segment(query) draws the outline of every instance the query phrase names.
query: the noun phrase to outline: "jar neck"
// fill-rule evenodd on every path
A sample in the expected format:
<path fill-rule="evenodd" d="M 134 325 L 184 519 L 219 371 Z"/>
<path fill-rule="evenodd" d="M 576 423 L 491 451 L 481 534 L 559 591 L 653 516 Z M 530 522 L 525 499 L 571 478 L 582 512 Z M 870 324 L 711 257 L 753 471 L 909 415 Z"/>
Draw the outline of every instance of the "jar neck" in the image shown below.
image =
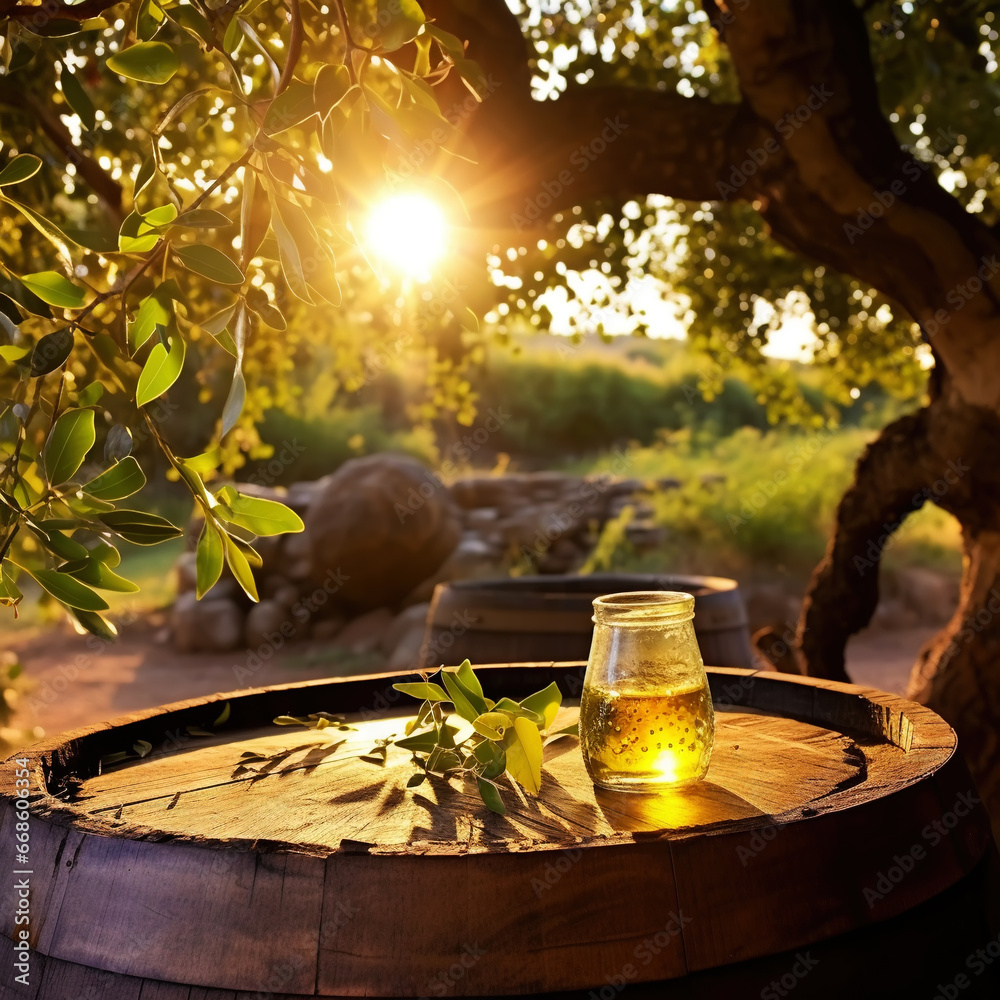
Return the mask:
<path fill-rule="evenodd" d="M 694 597 L 688 593 L 665 591 L 651 591 L 605 595 L 593 601 L 594 612 L 593 621 L 598 626 L 632 627 L 677 625 L 690 621 L 694 616 Z"/>

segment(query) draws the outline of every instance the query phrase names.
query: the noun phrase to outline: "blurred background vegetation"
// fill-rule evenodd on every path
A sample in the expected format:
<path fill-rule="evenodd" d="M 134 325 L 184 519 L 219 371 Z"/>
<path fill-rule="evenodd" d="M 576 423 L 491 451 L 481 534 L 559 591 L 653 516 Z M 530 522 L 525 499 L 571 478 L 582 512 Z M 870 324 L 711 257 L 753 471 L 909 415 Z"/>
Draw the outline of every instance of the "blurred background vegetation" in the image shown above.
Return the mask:
<path fill-rule="evenodd" d="M 764 363 L 823 419 L 818 427 L 803 427 L 794 415 L 782 420 L 753 385 L 732 375 L 709 387 L 716 371 L 687 341 L 641 337 L 573 338 L 533 333 L 513 337 L 482 352 L 472 377 L 479 393 L 474 421 L 466 426 L 450 410 L 423 417 L 420 403 L 426 391 L 426 373 L 405 354 L 379 362 L 377 373 L 324 408 L 296 406 L 294 392 L 285 396 L 286 404 L 265 410 L 259 430 L 264 458 L 250 459 L 234 475 L 237 480 L 278 488 L 331 473 L 350 458 L 389 450 L 411 455 L 433 467 L 446 482 L 463 475 L 551 469 L 582 475 L 618 474 L 650 483 L 656 521 L 666 529 L 666 543 L 654 553 L 637 554 L 610 528 L 601 553 L 606 569 L 730 574 L 744 581 L 780 579 L 799 589 L 823 553 L 837 502 L 850 481 L 855 460 L 881 427 L 915 403 L 892 379 L 886 387 L 874 380 L 845 403 L 838 383 L 820 366 L 775 359 Z M 957 574 L 961 565 L 956 522 L 937 507 L 928 505 L 904 524 L 886 555 L 886 569 L 917 565 Z M 123 570 L 141 585 L 139 595 L 108 595 L 113 614 L 166 605 L 173 597 L 170 568 L 186 543 L 180 539 L 150 548 L 122 545 Z M 140 498 L 143 505 L 183 525 L 191 513 L 190 495 L 182 485 L 154 475 Z M 176 397 L 180 415 L 175 432 L 204 441 L 217 417 L 211 409 Z M 34 624 L 59 610 L 24 602 L 21 623 Z M 149 452 L 144 461 L 157 461 L 152 443 L 137 443 Z M 493 413 L 501 427 L 483 435 Z"/>
<path fill-rule="evenodd" d="M 416 405 L 426 391 L 425 376 L 409 357 L 393 359 L 352 393 L 339 393 L 336 403 L 310 412 L 293 405 L 266 410 L 259 430 L 266 457 L 248 460 L 234 477 L 260 486 L 281 487 L 328 474 L 353 457 L 387 451 L 407 453 L 429 464 L 446 482 L 463 475 L 551 469 L 597 476 L 610 470 L 651 483 L 656 521 L 667 530 L 663 549 L 638 556 L 624 540 L 608 539 L 604 548 L 608 569 L 732 574 L 742 579 L 783 579 L 801 586 L 824 551 L 836 504 L 850 481 L 855 460 L 880 427 L 913 405 L 913 399 L 873 381 L 848 402 L 825 385 L 826 373 L 821 367 L 776 360 L 767 362 L 824 421 L 819 427 L 804 428 L 793 419 L 778 419 L 750 384 L 729 375 L 711 392 L 706 386 L 706 360 L 684 341 L 633 337 L 571 339 L 533 334 L 490 347 L 471 374 L 478 390 L 477 415 L 468 427 L 447 411 L 425 419 Z M 950 516 L 930 504 L 906 522 L 885 558 L 888 569 L 915 564 L 957 574 L 960 567 L 957 526 Z M 123 568 L 142 585 L 140 595 L 112 595 L 113 610 L 167 604 L 172 596 L 169 568 L 185 544 L 179 540 L 152 548 L 123 545 Z M 153 477 L 142 503 L 182 524 L 190 512 L 190 498 L 183 486 Z M 180 402 L 184 430 L 194 441 L 211 430 L 213 412 Z M 501 426 L 483 437 L 492 412 Z M 29 622 L 37 614 L 25 603 Z"/>

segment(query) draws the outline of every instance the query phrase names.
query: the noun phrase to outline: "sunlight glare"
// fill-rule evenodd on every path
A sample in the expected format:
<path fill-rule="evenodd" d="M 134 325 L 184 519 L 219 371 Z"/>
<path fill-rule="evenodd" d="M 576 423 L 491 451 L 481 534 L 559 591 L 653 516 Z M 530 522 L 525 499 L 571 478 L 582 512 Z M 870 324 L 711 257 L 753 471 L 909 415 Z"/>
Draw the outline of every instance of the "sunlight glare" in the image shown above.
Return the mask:
<path fill-rule="evenodd" d="M 443 255 L 447 247 L 447 228 L 444 213 L 437 203 L 425 195 L 413 192 L 391 194 L 375 206 L 369 216 L 366 228 L 367 242 L 376 256 L 395 269 L 413 278 L 425 280 L 433 267 Z"/>
<path fill-rule="evenodd" d="M 659 775 L 659 780 L 666 782 L 672 782 L 677 780 L 678 774 L 678 751 L 666 750 L 658 755 L 651 770 L 655 773 Z"/>

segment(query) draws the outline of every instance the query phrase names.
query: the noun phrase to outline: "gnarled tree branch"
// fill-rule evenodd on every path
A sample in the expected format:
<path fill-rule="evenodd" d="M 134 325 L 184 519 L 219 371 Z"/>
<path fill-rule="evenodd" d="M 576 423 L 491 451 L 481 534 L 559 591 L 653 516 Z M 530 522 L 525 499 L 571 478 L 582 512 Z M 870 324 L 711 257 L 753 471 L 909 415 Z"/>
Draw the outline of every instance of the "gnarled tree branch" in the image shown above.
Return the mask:
<path fill-rule="evenodd" d="M 889 424 L 858 460 L 854 481 L 838 505 L 835 531 L 824 558 L 815 571 L 806 595 L 798 627 L 798 642 L 807 674 L 844 681 L 848 678 L 843 664 L 847 639 L 869 623 L 879 600 L 879 565 L 883 549 L 906 516 L 923 505 L 927 498 L 924 491 L 932 453 L 927 441 L 927 410 L 920 411 Z"/>
<path fill-rule="evenodd" d="M 1000 409 L 1000 385 L 992 373 L 1000 364 L 1000 270 L 1000 239 L 937 185 L 934 174 L 899 145 L 880 110 L 863 13 L 849 0 L 810 0 L 795 4 L 713 5 L 745 96 L 742 106 L 723 106 L 651 90 L 573 86 L 556 102 L 531 101 L 529 53 L 517 20 L 501 0 L 429 0 L 427 7 L 445 26 L 469 40 L 469 55 L 482 63 L 495 84 L 491 95 L 467 123 L 481 157 L 477 168 L 457 167 L 452 174 L 477 218 L 499 225 L 530 222 L 526 207 L 541 218 L 592 197 L 624 198 L 652 193 L 697 200 L 744 199 L 759 208 L 778 242 L 868 282 L 903 305 L 923 327 L 949 380 L 943 388 L 970 404 Z M 617 114 L 628 127 L 583 171 L 580 158 Z M 952 296 L 971 282 L 982 286 L 956 310 Z"/>
<path fill-rule="evenodd" d="M 572 86 L 558 101 L 537 101 L 532 98 L 529 50 L 518 21 L 502 0 L 428 0 L 424 9 L 447 29 L 468 42 L 468 54 L 484 68 L 490 89 L 487 98 L 462 121 L 479 154 L 477 164 L 447 163 L 449 178 L 461 190 L 475 222 L 500 239 L 503 230 L 521 231 L 561 210 L 595 198 L 627 199 L 657 192 L 696 201 L 717 199 L 717 180 L 728 173 L 735 149 L 752 140 L 759 130 L 740 104 L 721 104 L 668 92 L 625 87 Z M 468 106 L 470 100 L 456 80 L 450 80 L 441 88 L 443 108 Z"/>

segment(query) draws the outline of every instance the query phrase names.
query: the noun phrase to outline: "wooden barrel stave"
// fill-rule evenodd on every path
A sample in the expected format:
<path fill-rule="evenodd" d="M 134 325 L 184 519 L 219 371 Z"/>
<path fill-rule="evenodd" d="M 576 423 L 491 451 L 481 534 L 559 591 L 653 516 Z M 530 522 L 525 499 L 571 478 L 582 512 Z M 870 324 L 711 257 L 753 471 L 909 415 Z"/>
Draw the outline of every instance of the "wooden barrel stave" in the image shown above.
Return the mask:
<path fill-rule="evenodd" d="M 860 1000 L 893 998 L 919 991 L 931 1000 L 940 985 L 953 984 L 957 976 L 965 974 L 968 985 L 960 989 L 962 1000 L 994 1000 L 1000 993 L 1000 962 L 969 969 L 970 941 L 982 949 L 997 940 L 997 935 L 983 915 L 998 895 L 998 861 L 993 855 L 982 860 L 967 876 L 935 897 L 902 914 L 879 924 L 875 933 L 865 928 L 808 946 L 687 975 L 683 980 L 649 983 L 627 981 L 628 997 L 638 1000 L 738 1000 L 779 994 L 771 984 L 781 985 L 782 976 L 795 976 L 794 995 L 801 1000 Z M 33 953 L 30 986 L 12 983 L 3 995 L 14 1000 L 301 1000 L 302 994 L 289 994 L 281 989 L 294 969 L 291 961 L 277 966 L 252 992 L 196 987 L 106 972 Z M 588 990 L 560 992 L 560 1000 L 610 1000 L 622 994 L 623 968 L 609 971 L 603 982 Z M 0 936 L 0 965 L 9 970 L 14 962 L 12 941 Z M 552 994 L 525 993 L 526 1000 L 552 1000 Z M 809 974 L 800 978 L 791 970 L 802 970 L 805 958 Z"/>
<path fill-rule="evenodd" d="M 754 664 L 745 608 L 735 580 L 704 576 L 603 573 L 584 576 L 531 576 L 509 579 L 472 580 L 441 584 L 436 588 L 429 612 L 421 662 L 436 668 L 442 661 L 457 662 L 466 657 L 475 662 L 537 662 L 588 658 L 592 632 L 592 598 L 603 594 L 641 590 L 681 590 L 695 595 L 695 628 L 705 663 L 748 668 Z"/>
<path fill-rule="evenodd" d="M 525 819 L 545 829 L 548 842 L 497 839 L 460 858 L 444 834 L 457 813 L 440 807 L 428 812 L 420 853 L 360 842 L 332 844 L 298 834 L 295 841 L 189 835 L 112 817 L 113 786 L 100 790 L 93 762 L 139 738 L 160 746 L 190 725 L 206 725 L 229 699 L 228 733 L 256 730 L 279 712 L 300 713 L 320 707 L 357 711 L 390 700 L 391 676 L 288 686 L 261 692 L 199 700 L 73 735 L 35 750 L 37 779 L 65 788 L 69 777 L 91 781 L 93 799 L 70 805 L 48 796 L 36 803 L 32 829 L 33 856 L 53 859 L 34 880 L 36 947 L 62 961 L 96 965 L 135 977 L 253 990 L 281 959 L 302 958 L 306 969 L 286 984 L 293 995 L 419 994 L 466 939 L 517 943 L 518 963 L 484 960 L 463 977 L 460 992 L 485 995 L 601 984 L 606 972 L 625 965 L 636 943 L 679 908 L 701 917 L 684 930 L 683 948 L 657 956 L 641 973 L 650 979 L 680 976 L 791 945 L 803 947 L 826 936 L 895 917 L 961 881 L 990 848 L 988 829 L 977 809 L 919 866 L 919 874 L 867 908 L 860 894 L 905 846 L 919 842 L 927 818 L 945 815 L 971 786 L 955 754 L 952 732 L 927 710 L 887 695 L 831 684 L 720 670 L 711 672 L 713 695 L 741 710 L 719 714 L 731 724 L 712 766 L 730 782 L 709 790 L 670 837 L 655 832 L 663 817 L 606 833 L 593 845 L 574 828 L 551 832 L 551 817 Z M 836 718 L 845 735 L 810 731 L 806 745 L 860 749 L 866 762 L 864 782 L 851 761 L 825 761 L 822 780 L 842 786 L 809 804 L 780 809 L 767 772 L 738 786 L 749 798 L 733 804 L 740 766 L 736 740 L 745 749 L 771 721 L 747 717 L 746 710 L 822 722 Z M 467 899 L 502 898 L 503 917 L 471 911 L 438 915 L 425 960 L 395 981 L 385 967 L 386 944 L 398 939 L 400 925 L 393 907 L 374 908 L 324 941 L 339 904 L 365 899 L 379 883 L 402 888 L 397 908 L 418 910 L 458 865 Z M 503 693 L 524 694 L 556 678 L 568 695 L 580 687 L 582 664 L 483 668 L 485 683 L 501 673 Z M 530 890 L 532 877 L 545 884 L 547 865 L 582 845 L 585 849 L 570 875 L 537 894 Z M 232 735 L 178 747 L 157 761 L 195 759 L 234 741 Z M 546 799 L 567 810 L 572 803 L 556 780 L 567 775 L 559 758 L 550 761 Z M 92 927 L 67 922 L 66 914 L 89 912 L 93 900 L 108 897 L 108 871 L 114 871 L 113 893 Z M 629 907 L 620 927 L 609 929 L 605 904 L 628 886 Z M 228 946 L 205 945 L 204 927 L 227 926 Z M 778 756 L 768 762 L 768 773 L 794 775 L 796 762 Z M 789 879 L 813 889 L 813 898 L 784 898 Z M 755 852 L 753 836 L 777 828 L 774 842 Z M 1 817 L 0 842 L 9 842 L 10 813 Z M 124 769 L 139 774 L 160 765 L 152 760 Z"/>

